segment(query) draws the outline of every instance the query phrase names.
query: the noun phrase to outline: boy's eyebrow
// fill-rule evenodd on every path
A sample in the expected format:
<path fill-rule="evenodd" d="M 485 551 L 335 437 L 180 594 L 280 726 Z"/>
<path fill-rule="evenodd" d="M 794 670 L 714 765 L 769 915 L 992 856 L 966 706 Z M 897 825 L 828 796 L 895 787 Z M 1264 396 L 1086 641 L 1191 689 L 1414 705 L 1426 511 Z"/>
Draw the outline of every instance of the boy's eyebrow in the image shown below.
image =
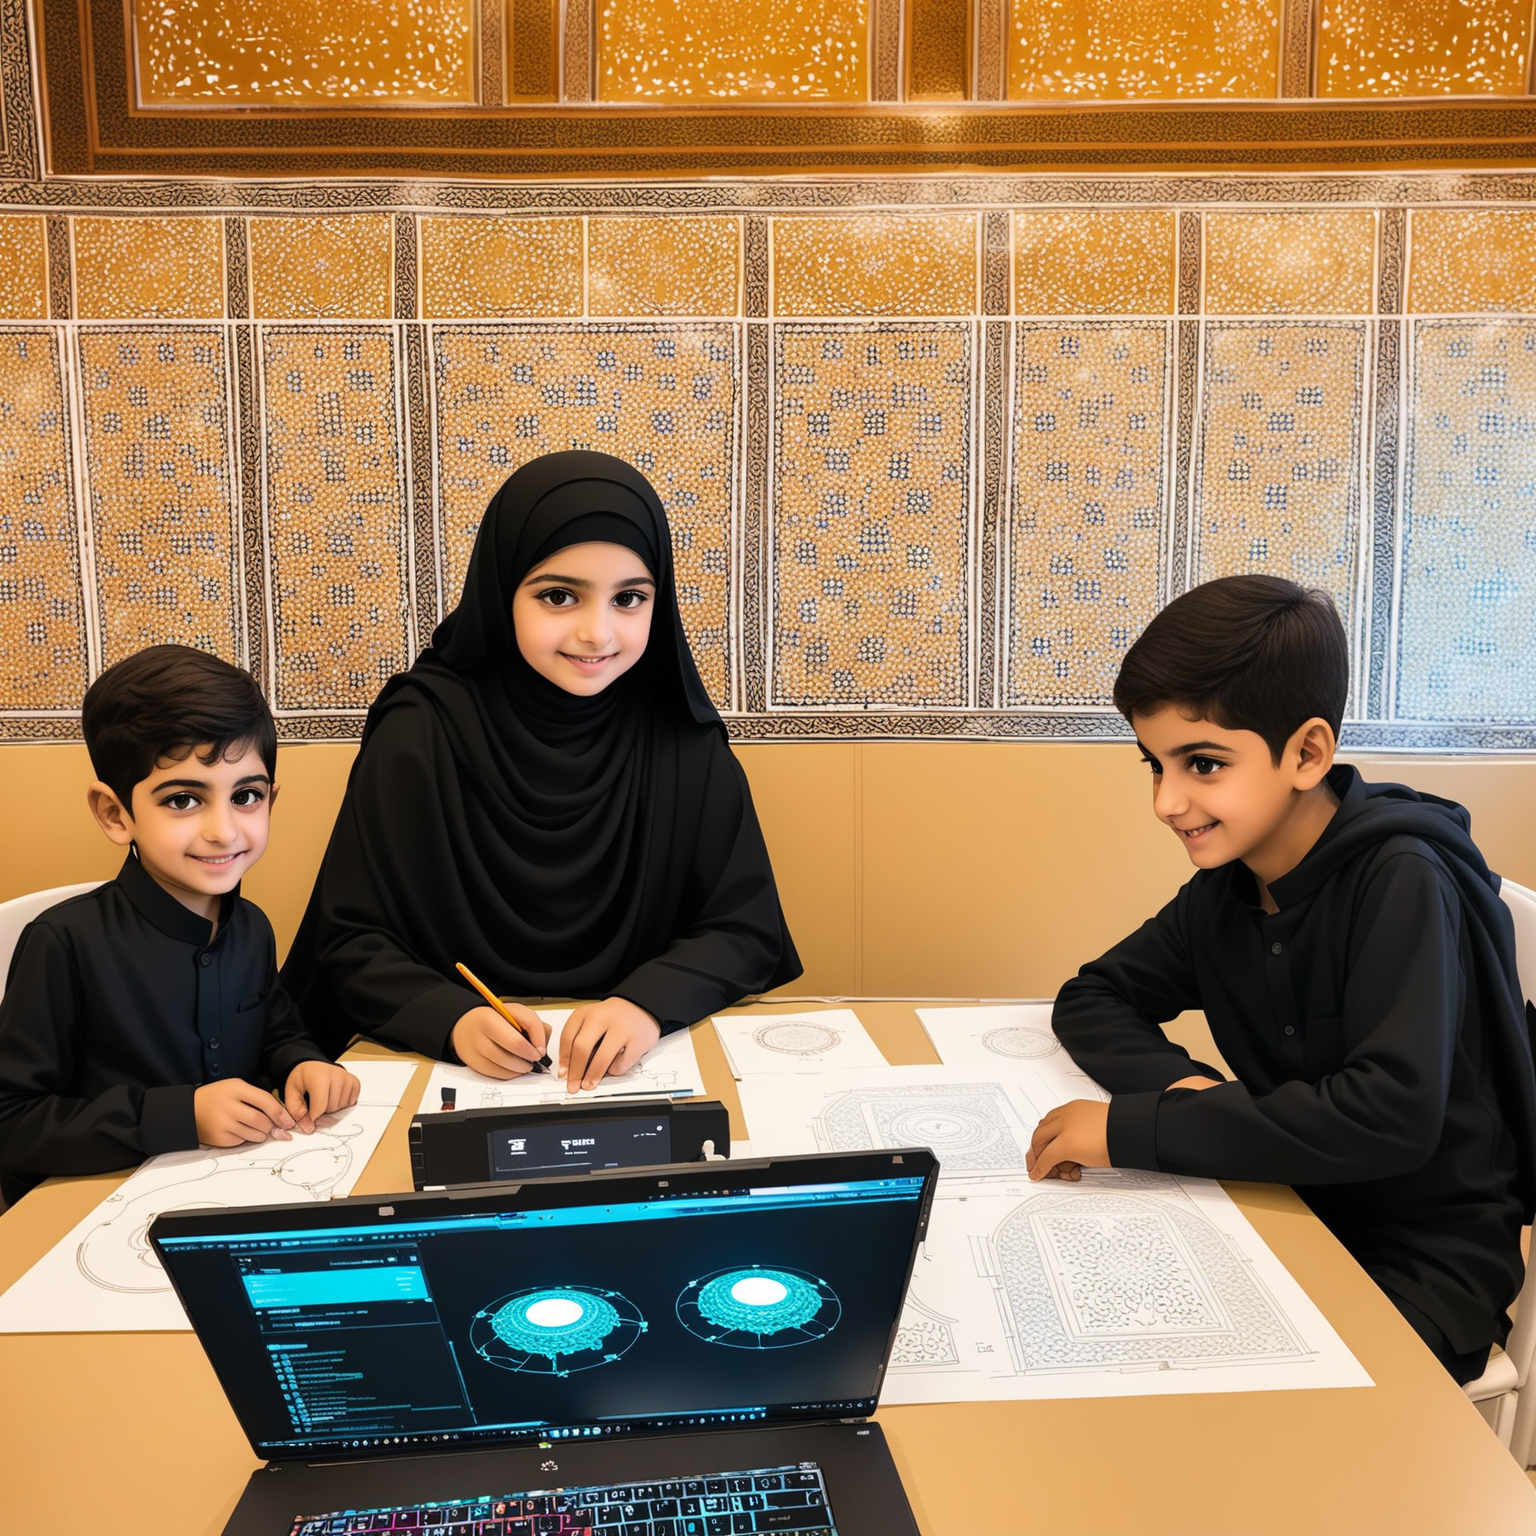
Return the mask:
<path fill-rule="evenodd" d="M 175 788 L 206 790 L 212 787 L 210 781 L 192 778 L 173 778 L 158 781 L 154 784 L 151 792 L 157 793 L 166 789 Z M 271 780 L 269 775 L 262 773 L 245 775 L 236 782 L 235 789 L 257 783 L 270 784 Z"/>
<path fill-rule="evenodd" d="M 1215 750 L 1224 752 L 1231 751 L 1232 747 L 1228 744 L 1206 740 L 1181 745 L 1171 749 L 1169 755 L 1178 756 L 1185 756 L 1198 752 Z"/>
<path fill-rule="evenodd" d="M 551 582 L 585 589 L 595 587 L 596 583 L 582 578 L 546 572 L 528 578 L 524 584 L 529 586 Z M 656 586 L 655 579 L 647 574 L 630 578 L 626 578 L 615 585 L 623 587 L 643 585 Z"/>

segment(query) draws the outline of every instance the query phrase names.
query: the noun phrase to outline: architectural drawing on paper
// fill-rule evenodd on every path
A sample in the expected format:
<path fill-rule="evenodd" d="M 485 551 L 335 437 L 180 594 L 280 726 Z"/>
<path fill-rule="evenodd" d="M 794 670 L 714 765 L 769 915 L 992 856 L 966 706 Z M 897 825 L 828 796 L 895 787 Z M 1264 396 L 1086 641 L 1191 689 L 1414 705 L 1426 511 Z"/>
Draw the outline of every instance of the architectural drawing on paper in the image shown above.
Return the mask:
<path fill-rule="evenodd" d="M 150 1245 L 146 1231 L 156 1215 L 174 1210 L 263 1204 L 294 1197 L 287 1192 L 297 1190 L 311 1200 L 327 1199 L 355 1169 L 353 1142 L 367 1127 L 348 1111 L 308 1136 L 203 1154 L 198 1161 L 160 1170 L 175 1177 L 164 1183 L 149 1169 L 105 1200 L 97 1212 L 101 1219 L 77 1244 L 76 1261 L 80 1274 L 95 1286 L 124 1293 L 170 1292 L 170 1285 Z"/>
<path fill-rule="evenodd" d="M 829 1152 L 926 1145 L 938 1156 L 945 1176 L 1023 1172 L 1026 1132 L 1000 1083 L 976 1083 L 955 1085 L 920 1085 L 862 1088 L 830 1096 L 812 1126 L 819 1147 Z"/>
<path fill-rule="evenodd" d="M 1168 1369 L 1307 1362 L 1311 1353 L 1253 1269 L 1211 1222 L 1181 1198 L 1125 1190 L 1109 1192 L 1075 1190 L 1037 1194 L 1016 1205 L 987 1238 L 971 1238 L 978 1273 L 991 1282 L 1017 1373 L 1115 1369 Z"/>
<path fill-rule="evenodd" d="M 765 1024 L 753 1032 L 752 1039 L 763 1049 L 783 1055 L 806 1057 L 817 1056 L 836 1049 L 842 1040 L 842 1033 L 829 1025 L 808 1020 L 792 1020 Z"/>
<path fill-rule="evenodd" d="M 1041 1059 L 1062 1050 L 1060 1041 L 1048 1031 L 1021 1026 L 1008 1026 L 989 1031 L 981 1038 L 984 1048 L 996 1055 L 1013 1059 Z"/>
<path fill-rule="evenodd" d="M 960 1362 L 953 1328 L 958 1319 L 944 1315 L 929 1306 L 913 1291 L 909 1290 L 889 1363 L 890 1370 L 915 1369 L 936 1366 L 953 1366 Z"/>

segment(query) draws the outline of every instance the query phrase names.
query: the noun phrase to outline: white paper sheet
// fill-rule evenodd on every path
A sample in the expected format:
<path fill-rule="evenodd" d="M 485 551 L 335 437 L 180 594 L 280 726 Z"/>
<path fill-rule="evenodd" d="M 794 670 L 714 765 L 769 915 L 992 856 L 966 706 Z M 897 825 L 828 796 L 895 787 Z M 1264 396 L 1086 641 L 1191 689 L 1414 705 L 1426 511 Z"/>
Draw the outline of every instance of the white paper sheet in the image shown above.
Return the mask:
<path fill-rule="evenodd" d="M 905 1067 L 745 1079 L 738 1090 L 757 1156 L 925 1145 L 942 1161 L 938 1197 L 916 1268 L 881 1401 L 904 1403 L 1368 1386 L 1372 1383 L 1336 1334 L 1216 1182 L 1127 1170 L 1087 1170 L 1081 1183 L 1027 1180 L 1023 1158 L 1038 1117 L 1064 1097 L 1083 1097 L 1081 1088 L 1043 1062 L 1022 1058 L 1002 1078 L 964 1067 Z"/>
<path fill-rule="evenodd" d="M 1108 1099 L 1108 1095 L 1072 1061 L 1051 1028 L 1051 1002 L 983 1006 L 922 1008 L 915 1010 L 944 1065 L 966 1068 L 992 1078 L 1057 1084 L 1051 1091 L 1060 1095 L 1052 1102 L 1064 1102 L 1072 1098 Z"/>
<path fill-rule="evenodd" d="M 552 1070 L 503 1080 L 481 1075 L 466 1067 L 441 1062 L 435 1063 L 418 1112 L 434 1112 L 443 1110 L 442 1089 L 455 1089 L 454 1110 L 462 1110 L 569 1101 L 573 1098 L 675 1097 L 704 1096 L 705 1090 L 689 1030 L 678 1030 L 666 1035 L 626 1074 L 607 1077 L 594 1089 L 569 1096 L 565 1081 Z M 554 1028 L 547 1050 L 552 1060 L 558 1060 L 559 1036 L 571 1010 L 536 1010 Z"/>
<path fill-rule="evenodd" d="M 291 1140 L 167 1154 L 148 1160 L 0 1297 L 0 1332 L 94 1332 L 187 1330 L 189 1323 L 147 1240 L 146 1229 L 155 1215 L 171 1210 L 325 1200 L 348 1195 L 376 1148 L 415 1071 L 414 1063 L 365 1060 L 344 1062 L 363 1084 L 358 1105 L 323 1118 L 314 1134 L 295 1133 Z"/>
<path fill-rule="evenodd" d="M 746 1075 L 793 1073 L 819 1074 L 831 1068 L 881 1067 L 887 1061 L 852 1009 L 824 1009 L 800 1013 L 765 1015 L 761 1013 L 716 1015 L 712 1021 L 733 1075 L 739 1081 Z"/>

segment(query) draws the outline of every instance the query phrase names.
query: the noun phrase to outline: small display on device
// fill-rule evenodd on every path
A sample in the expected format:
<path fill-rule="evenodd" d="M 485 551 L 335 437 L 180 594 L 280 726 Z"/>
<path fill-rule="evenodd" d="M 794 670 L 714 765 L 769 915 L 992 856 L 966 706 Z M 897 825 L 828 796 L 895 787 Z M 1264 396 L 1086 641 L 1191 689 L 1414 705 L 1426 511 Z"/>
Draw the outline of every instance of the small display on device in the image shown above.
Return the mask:
<path fill-rule="evenodd" d="M 671 1162 L 671 1127 L 665 1118 L 610 1119 L 542 1125 L 534 1123 L 495 1129 L 488 1136 L 490 1170 L 493 1178 L 517 1178 L 527 1175 L 644 1166 Z"/>

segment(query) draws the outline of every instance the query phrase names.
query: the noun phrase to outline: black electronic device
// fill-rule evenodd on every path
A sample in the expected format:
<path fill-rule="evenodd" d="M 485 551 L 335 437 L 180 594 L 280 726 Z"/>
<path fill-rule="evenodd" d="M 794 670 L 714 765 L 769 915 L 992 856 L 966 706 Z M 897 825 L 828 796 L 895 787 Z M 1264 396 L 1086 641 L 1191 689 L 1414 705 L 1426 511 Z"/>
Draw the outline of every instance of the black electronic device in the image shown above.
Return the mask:
<path fill-rule="evenodd" d="M 224 1536 L 336 1536 L 367 1531 L 475 1531 L 478 1536 L 621 1531 L 772 1531 L 787 1536 L 917 1536 L 917 1529 L 878 1424 L 872 1423 L 919 1242 L 925 1234 L 939 1166 L 926 1148 L 713 1163 L 318 1203 L 162 1213 L 148 1236 L 255 1452 L 269 1463 L 251 1475 Z"/>
<path fill-rule="evenodd" d="M 418 1190 L 487 1182 L 558 1177 L 575 1173 L 703 1161 L 729 1156 L 729 1112 L 719 1101 L 676 1101 L 660 1098 L 616 1100 L 469 1110 L 424 1111 L 414 1116 L 408 1131 L 414 1188 Z"/>

